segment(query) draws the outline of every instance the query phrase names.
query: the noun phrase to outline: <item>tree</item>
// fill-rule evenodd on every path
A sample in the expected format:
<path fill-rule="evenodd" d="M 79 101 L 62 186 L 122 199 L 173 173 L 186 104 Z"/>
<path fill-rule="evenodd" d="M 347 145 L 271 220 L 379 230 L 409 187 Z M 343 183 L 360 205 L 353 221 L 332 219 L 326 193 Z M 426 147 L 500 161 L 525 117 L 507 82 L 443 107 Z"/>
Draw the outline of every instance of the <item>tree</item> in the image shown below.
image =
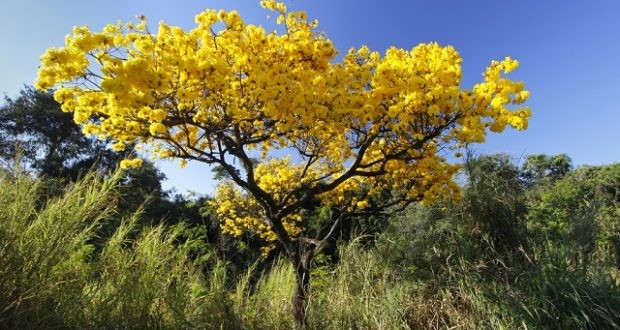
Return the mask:
<path fill-rule="evenodd" d="M 337 52 L 331 41 L 315 30 L 318 23 L 308 20 L 304 12 L 288 12 L 284 4 L 266 0 L 261 5 L 277 13 L 277 22 L 284 28 L 268 34 L 263 27 L 245 24 L 237 12 L 208 10 L 196 16 L 196 27 L 190 31 L 160 23 L 156 33 L 148 29 L 143 16 L 139 23 L 108 25 L 100 32 L 92 32 L 86 27 L 76 27 L 63 48 L 50 49 L 44 54 L 36 85 L 41 89 L 56 87 L 55 97 L 84 129 L 85 133 L 112 138 L 118 151 L 133 142 L 145 145 L 156 157 L 180 159 L 182 166 L 188 159 L 223 167 L 231 178 L 218 188 L 215 202 L 225 230 L 237 235 L 249 230 L 280 245 L 296 271 L 297 287 L 293 300 L 296 321 L 305 328 L 305 301 L 309 286 L 311 260 L 325 248 L 344 219 L 367 213 L 372 197 L 389 192 L 390 198 L 373 207 L 372 213 L 417 201 L 431 202 L 440 196 L 458 196 L 458 187 L 451 179 L 459 167 L 449 163 L 444 157 L 464 143 L 484 142 L 486 131 L 500 132 L 507 126 L 525 130 L 530 114 L 529 107 L 519 107 L 529 96 L 522 83 L 507 79 L 504 75 L 517 68 L 518 62 L 508 57 L 502 61 L 493 61 L 484 73 L 484 80 L 470 89 L 461 89 L 461 58 L 454 48 L 431 43 L 418 45 L 409 51 L 390 47 L 383 56 L 367 47 L 348 50 L 340 63 L 335 60 Z M 322 227 L 315 238 L 304 235 L 304 211 L 315 201 L 332 207 L 321 216 Z M 124 160 L 122 166 L 139 165 L 139 161 Z"/>
<path fill-rule="evenodd" d="M 34 170 L 49 177 L 75 180 L 78 176 L 96 165 L 102 170 L 110 170 L 117 166 L 119 159 L 117 154 L 106 148 L 106 143 L 83 135 L 79 126 L 74 123 L 72 114 L 61 112 L 59 103 L 54 100 L 53 94 L 36 90 L 30 87 L 26 87 L 21 91 L 19 96 L 13 99 L 6 97 L 5 102 L 0 108 L 0 157 L 7 161 L 11 161 L 21 157 Z"/>
<path fill-rule="evenodd" d="M 528 184 L 533 185 L 547 179 L 547 180 L 556 181 L 564 177 L 572 168 L 572 161 L 568 155 L 564 154 L 560 154 L 551 156 L 544 154 L 537 154 L 535 155 L 528 155 L 522 167 L 523 177 Z"/>

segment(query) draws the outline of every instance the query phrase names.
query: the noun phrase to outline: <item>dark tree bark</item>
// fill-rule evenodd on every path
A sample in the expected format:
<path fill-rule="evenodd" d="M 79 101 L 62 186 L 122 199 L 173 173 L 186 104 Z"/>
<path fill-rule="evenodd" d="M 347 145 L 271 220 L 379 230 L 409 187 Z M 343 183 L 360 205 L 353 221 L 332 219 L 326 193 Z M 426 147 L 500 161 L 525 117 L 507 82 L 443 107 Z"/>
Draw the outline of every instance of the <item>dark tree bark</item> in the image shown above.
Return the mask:
<path fill-rule="evenodd" d="M 292 300 L 293 315 L 300 329 L 308 329 L 309 327 L 306 312 L 306 305 L 310 284 L 310 263 L 312 258 L 295 258 L 296 260 L 292 263 L 295 269 L 296 281 L 296 285 Z"/>

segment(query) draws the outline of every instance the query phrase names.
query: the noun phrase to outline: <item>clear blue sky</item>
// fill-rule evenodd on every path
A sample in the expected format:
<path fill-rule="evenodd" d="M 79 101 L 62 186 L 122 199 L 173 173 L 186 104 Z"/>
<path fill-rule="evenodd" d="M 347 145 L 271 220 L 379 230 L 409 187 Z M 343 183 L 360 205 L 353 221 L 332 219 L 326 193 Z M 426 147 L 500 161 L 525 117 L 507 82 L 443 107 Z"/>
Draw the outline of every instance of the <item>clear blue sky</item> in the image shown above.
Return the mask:
<path fill-rule="evenodd" d="M 485 66 L 492 60 L 511 56 L 521 61 L 521 67 L 511 77 L 523 80 L 533 95 L 529 103 L 533 112 L 529 130 L 523 132 L 507 131 L 502 134 L 491 134 L 485 144 L 476 146 L 480 153 L 505 152 L 517 157 L 523 154 L 545 153 L 550 154 L 567 153 L 576 165 L 620 162 L 620 31 L 620 1 L 507 1 L 453 0 L 379 1 L 287 0 L 290 9 L 305 9 L 311 18 L 319 19 L 319 29 L 327 34 L 341 51 L 364 44 L 381 52 L 391 45 L 408 49 L 421 42 L 436 41 L 443 45 L 454 45 L 463 57 L 464 87 L 469 87 L 480 78 Z M 194 15 L 207 8 L 239 10 L 247 23 L 269 24 L 265 17 L 270 13 L 260 8 L 257 1 L 202 1 L 108 0 L 103 2 L 78 0 L 48 1 L 21 0 L 4 2 L 0 14 L 0 92 L 12 97 L 26 84 L 32 84 L 36 74 L 39 56 L 49 47 L 62 46 L 64 38 L 74 25 L 88 25 L 93 29 L 99 29 L 107 23 L 134 20 L 135 14 L 145 14 L 152 25 L 160 20 L 191 29 Z M 209 168 L 201 164 L 191 165 L 180 171 L 175 164 L 160 164 L 169 179 L 164 186 L 175 186 L 180 193 L 189 190 L 203 193 L 213 191 Z"/>

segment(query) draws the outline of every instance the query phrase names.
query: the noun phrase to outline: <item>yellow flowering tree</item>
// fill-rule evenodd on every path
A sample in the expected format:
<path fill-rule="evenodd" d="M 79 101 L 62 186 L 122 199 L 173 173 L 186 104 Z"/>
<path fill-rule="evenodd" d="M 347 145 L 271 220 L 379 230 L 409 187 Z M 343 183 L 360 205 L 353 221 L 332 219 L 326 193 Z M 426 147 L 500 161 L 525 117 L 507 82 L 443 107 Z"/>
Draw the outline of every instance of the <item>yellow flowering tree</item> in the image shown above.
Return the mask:
<path fill-rule="evenodd" d="M 374 210 L 419 201 L 430 202 L 441 196 L 457 196 L 459 191 L 451 179 L 459 166 L 448 163 L 445 157 L 463 144 L 483 142 L 488 131 L 500 132 L 507 126 L 519 129 L 527 128 L 530 110 L 520 106 L 529 96 L 522 83 L 505 78 L 519 63 L 511 58 L 492 62 L 483 75 L 483 80 L 471 89 L 461 89 L 461 58 L 455 49 L 432 43 L 419 45 L 410 50 L 390 48 L 382 55 L 365 47 L 350 50 L 337 62 L 335 46 L 324 35 L 315 31 L 317 21 L 309 21 L 304 12 L 288 12 L 285 5 L 271 0 L 261 1 L 262 6 L 276 13 L 280 32 L 268 32 L 262 27 L 245 23 L 236 11 L 204 11 L 196 16 L 196 27 L 188 31 L 161 23 L 155 31 L 148 28 L 144 17 L 137 23 L 107 25 L 101 32 L 92 32 L 86 27 L 76 27 L 63 48 L 51 48 L 44 54 L 36 85 L 40 89 L 55 88 L 55 97 L 83 128 L 84 133 L 114 140 L 113 149 L 123 150 L 127 144 L 138 143 L 158 158 L 174 158 L 184 162 L 193 160 L 220 166 L 230 177 L 218 188 L 214 207 L 223 220 L 222 229 L 234 235 L 253 230 L 266 240 L 279 243 L 296 270 L 298 285 L 293 301 L 296 320 L 305 325 L 304 303 L 309 284 L 310 264 L 314 256 L 320 253 L 345 218 L 365 212 L 373 196 L 389 194 Z M 316 238 L 304 235 L 303 207 L 313 200 L 333 209 Z M 128 159 L 121 166 L 139 166 L 141 161 Z M 277 159 L 274 155 L 289 153 L 291 158 Z"/>

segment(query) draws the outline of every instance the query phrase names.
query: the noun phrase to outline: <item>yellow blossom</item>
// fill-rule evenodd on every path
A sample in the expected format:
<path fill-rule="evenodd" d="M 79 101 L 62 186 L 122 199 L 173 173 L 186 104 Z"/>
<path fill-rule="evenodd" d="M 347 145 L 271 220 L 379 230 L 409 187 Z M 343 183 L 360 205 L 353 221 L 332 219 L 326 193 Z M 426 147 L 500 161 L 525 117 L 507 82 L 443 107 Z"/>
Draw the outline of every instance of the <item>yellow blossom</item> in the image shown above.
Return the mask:
<path fill-rule="evenodd" d="M 222 220 L 223 231 L 237 237 L 251 231 L 272 244 L 284 233 L 275 234 L 273 220 L 279 223 L 289 237 L 304 235 L 303 209 L 296 202 L 306 198 L 348 213 L 373 207 L 369 200 L 390 189 L 389 195 L 404 200 L 429 202 L 447 196 L 458 198 L 458 186 L 451 180 L 459 168 L 438 154 L 442 150 L 456 150 L 455 146 L 484 141 L 489 131 L 500 132 L 507 127 L 526 130 L 531 112 L 524 104 L 530 96 L 523 83 L 509 79 L 507 75 L 520 64 L 510 57 L 491 62 L 484 72 L 482 80 L 470 89 L 462 88 L 462 58 L 455 48 L 434 43 L 422 43 L 410 49 L 392 47 L 383 52 L 375 51 L 366 46 L 344 52 L 340 61 L 333 44 L 303 12 L 290 12 L 282 2 L 263 0 L 260 5 L 278 15 L 277 20 L 287 27 L 281 32 L 268 32 L 260 25 L 247 24 L 236 11 L 206 10 L 195 17 L 196 26 L 188 30 L 162 23 L 150 29 L 144 16 L 135 23 L 111 23 L 98 32 L 79 26 L 66 38 L 64 47 L 48 49 L 42 58 L 35 87 L 42 89 L 56 88 L 55 97 L 64 111 L 73 113 L 74 121 L 82 125 L 84 133 L 113 141 L 112 148 L 120 152 L 128 144 L 150 145 L 154 158 L 168 158 L 197 159 L 209 164 L 226 165 L 243 189 L 228 181 L 222 183 L 211 205 Z M 139 167 L 142 159 L 121 160 L 121 167 Z M 295 153 L 289 158 L 272 158 L 284 152 Z"/>
<path fill-rule="evenodd" d="M 139 158 L 135 158 L 133 159 L 125 159 L 120 162 L 120 167 L 123 168 L 134 168 L 142 166 L 143 160 Z"/>

